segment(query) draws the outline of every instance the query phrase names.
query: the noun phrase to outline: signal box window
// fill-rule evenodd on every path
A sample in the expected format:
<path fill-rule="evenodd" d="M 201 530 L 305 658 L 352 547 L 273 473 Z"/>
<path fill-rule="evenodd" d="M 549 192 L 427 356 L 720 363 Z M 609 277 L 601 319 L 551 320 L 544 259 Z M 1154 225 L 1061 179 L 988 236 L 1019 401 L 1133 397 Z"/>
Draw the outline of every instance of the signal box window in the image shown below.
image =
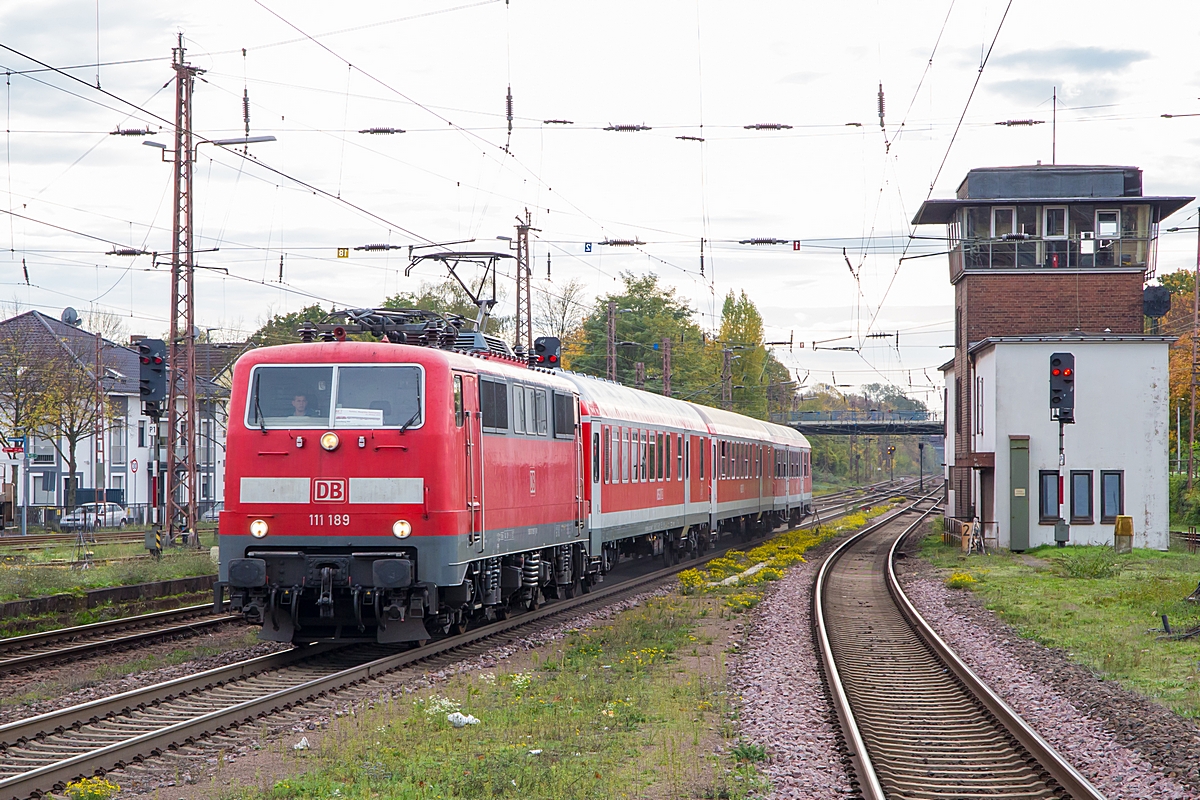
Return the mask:
<path fill-rule="evenodd" d="M 1071 506 L 1070 522 L 1076 524 L 1090 524 L 1094 522 L 1093 507 L 1093 473 L 1089 471 L 1070 471 L 1070 502 Z"/>
<path fill-rule="evenodd" d="M 1053 524 L 1059 517 L 1059 472 L 1043 470 L 1039 472 L 1039 522 L 1043 524 Z"/>
<path fill-rule="evenodd" d="M 480 379 L 480 398 L 482 414 L 482 423 L 484 428 L 489 428 L 497 432 L 502 432 L 508 430 L 508 388 L 506 383 L 490 380 Z"/>
<path fill-rule="evenodd" d="M 330 366 L 262 366 L 254 370 L 247 412 L 247 427 L 281 428 L 329 427 L 334 368 Z"/>
<path fill-rule="evenodd" d="M 1043 239 L 1062 239 L 1067 237 L 1067 207 L 1046 207 L 1044 211 L 1043 232 Z"/>
<path fill-rule="evenodd" d="M 1116 517 L 1124 513 L 1123 504 L 1123 471 L 1100 471 L 1100 487 L 1101 523 L 1115 523 Z"/>
<path fill-rule="evenodd" d="M 1118 238 L 1120 235 L 1120 210 L 1097 210 L 1096 215 L 1096 232 L 1097 238 Z"/>

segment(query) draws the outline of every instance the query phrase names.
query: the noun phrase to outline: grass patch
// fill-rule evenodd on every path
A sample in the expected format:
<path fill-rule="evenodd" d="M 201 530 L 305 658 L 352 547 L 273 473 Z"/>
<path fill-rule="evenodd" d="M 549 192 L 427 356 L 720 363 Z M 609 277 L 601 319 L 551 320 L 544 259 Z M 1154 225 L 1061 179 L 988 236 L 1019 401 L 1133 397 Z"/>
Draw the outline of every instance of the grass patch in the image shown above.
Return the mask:
<path fill-rule="evenodd" d="M 947 573 L 968 574 L 973 580 L 967 587 L 979 594 L 986 605 L 1021 634 L 1051 647 L 1064 649 L 1075 660 L 1104 676 L 1154 699 L 1185 716 L 1200 717 L 1200 640 L 1160 640 L 1162 614 L 1167 614 L 1173 630 L 1180 631 L 1200 626 L 1200 608 L 1184 599 L 1195 589 L 1200 569 L 1200 554 L 1135 549 L 1132 554 L 1118 555 L 1109 547 L 1041 547 L 1019 555 L 1007 553 L 965 556 L 959 548 L 944 546 L 940 537 L 930 536 L 922 542 L 922 555 Z"/>
<path fill-rule="evenodd" d="M 719 797 L 738 798 L 764 794 L 768 788 L 749 760 L 712 753 L 713 730 L 729 737 L 724 748 L 728 754 L 735 740 L 722 667 L 707 675 L 682 662 L 700 644 L 695 629 L 702 609 L 716 605 L 712 598 L 674 596 L 657 599 L 618 615 L 606 626 L 573 633 L 524 671 L 462 674 L 432 691 L 395 699 L 335 720 L 317 749 L 297 755 L 307 761 L 307 771 L 266 786 L 232 795 L 249 800 L 286 800 L 338 798 L 510 798 Z M 479 720 L 456 729 L 446 717 L 455 715 Z"/>
<path fill-rule="evenodd" d="M 213 574 L 215 566 L 207 550 L 178 549 L 166 551 L 161 559 L 152 559 L 96 565 L 86 569 L 18 563 L 0 563 L 0 601 L 29 598 L 63 593 L 74 594 L 88 589 L 140 584 L 150 582 Z"/>

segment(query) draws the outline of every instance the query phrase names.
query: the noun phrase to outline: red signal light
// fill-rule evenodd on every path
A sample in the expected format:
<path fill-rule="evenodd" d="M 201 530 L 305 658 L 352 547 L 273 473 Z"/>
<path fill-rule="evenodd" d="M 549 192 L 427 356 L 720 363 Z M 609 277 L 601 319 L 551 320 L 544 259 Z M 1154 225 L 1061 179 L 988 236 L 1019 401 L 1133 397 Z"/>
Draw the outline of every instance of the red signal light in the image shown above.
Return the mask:
<path fill-rule="evenodd" d="M 1069 368 L 1068 368 L 1063 371 L 1063 375 L 1066 376 L 1071 376 L 1073 372 L 1073 370 Z"/>
<path fill-rule="evenodd" d="M 537 362 L 539 363 L 543 363 L 541 362 L 545 361 L 545 357 L 541 355 L 537 355 Z"/>
<path fill-rule="evenodd" d="M 139 361 L 143 364 L 147 364 L 151 362 L 148 356 L 141 356 Z"/>
<path fill-rule="evenodd" d="M 1052 375 L 1057 376 L 1063 374 L 1062 370 L 1058 368 L 1053 368 L 1051 372 Z"/>
<path fill-rule="evenodd" d="M 558 360 L 557 356 L 551 354 L 550 359 L 549 359 L 551 363 L 554 363 L 558 361 Z"/>
<path fill-rule="evenodd" d="M 158 365 L 163 363 L 163 358 L 159 356 L 155 356 L 153 360 L 154 364 Z"/>

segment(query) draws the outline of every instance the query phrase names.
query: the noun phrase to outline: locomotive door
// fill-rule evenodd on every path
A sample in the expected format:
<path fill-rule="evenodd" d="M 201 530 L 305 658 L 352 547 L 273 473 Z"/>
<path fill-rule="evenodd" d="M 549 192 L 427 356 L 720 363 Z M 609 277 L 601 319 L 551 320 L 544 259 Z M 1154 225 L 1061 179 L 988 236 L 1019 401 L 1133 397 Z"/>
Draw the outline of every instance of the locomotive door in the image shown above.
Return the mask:
<path fill-rule="evenodd" d="M 454 373 L 453 380 L 456 420 L 464 456 L 464 500 L 468 515 L 468 543 L 476 547 L 477 552 L 483 552 L 484 547 L 483 480 L 482 421 L 479 405 L 479 395 L 476 375 Z"/>

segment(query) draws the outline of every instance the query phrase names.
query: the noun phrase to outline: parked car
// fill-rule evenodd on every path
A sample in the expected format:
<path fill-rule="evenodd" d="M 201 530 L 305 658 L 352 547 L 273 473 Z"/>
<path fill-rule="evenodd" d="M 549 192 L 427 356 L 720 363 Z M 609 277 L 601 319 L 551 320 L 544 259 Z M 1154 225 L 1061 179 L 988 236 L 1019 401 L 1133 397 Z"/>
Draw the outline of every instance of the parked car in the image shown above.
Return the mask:
<path fill-rule="evenodd" d="M 92 502 L 83 504 L 65 516 L 60 521 L 60 527 L 65 530 L 76 529 L 83 527 L 97 528 L 114 527 L 124 528 L 127 523 L 127 516 L 125 510 L 117 503 L 98 503 Z"/>

